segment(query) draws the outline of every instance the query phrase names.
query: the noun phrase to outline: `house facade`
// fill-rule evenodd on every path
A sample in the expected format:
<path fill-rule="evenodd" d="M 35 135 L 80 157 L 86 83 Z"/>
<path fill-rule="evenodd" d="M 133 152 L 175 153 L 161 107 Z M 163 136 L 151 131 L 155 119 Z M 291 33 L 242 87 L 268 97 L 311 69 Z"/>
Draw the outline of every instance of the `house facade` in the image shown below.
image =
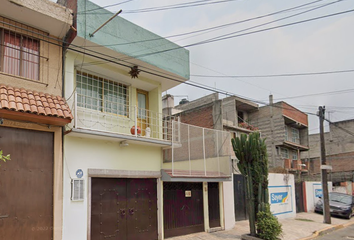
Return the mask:
<path fill-rule="evenodd" d="M 334 191 L 341 191 L 345 193 L 352 194 L 354 189 L 353 183 L 354 165 L 354 146 L 353 142 L 354 120 L 344 120 L 346 121 L 333 122 L 329 124 L 329 132 L 324 133 L 325 142 L 326 158 L 327 165 L 332 166 L 332 170 L 329 173 L 329 178 L 333 183 Z M 309 168 L 311 175 L 316 176 L 320 179 L 320 168 L 321 164 L 320 157 L 321 150 L 320 149 L 320 134 L 310 134 L 309 137 L 310 150 L 302 155 L 302 159 L 309 162 Z"/>
<path fill-rule="evenodd" d="M 73 40 L 65 55 L 65 97 L 72 108 L 74 121 L 66 126 L 64 138 L 63 209 L 63 239 L 99 239 L 115 237 L 121 239 L 159 239 L 201 231 L 210 231 L 216 218 L 220 229 L 224 225 L 223 206 L 220 202 L 221 189 L 218 184 L 208 183 L 212 178 L 213 182 L 230 177 L 230 168 L 221 164 L 230 155 L 206 153 L 205 146 L 217 148 L 214 141 L 205 142 L 202 129 L 179 122 L 177 118 L 163 115 L 161 93 L 189 79 L 189 51 L 118 16 L 102 26 L 113 14 L 91 2 L 83 0 L 67 0 L 60 3 L 74 11 L 73 31 L 66 37 Z M 200 147 L 199 151 L 192 152 L 190 147 L 194 143 Z M 188 130 L 196 132 L 193 140 L 188 135 Z M 211 132 L 211 139 L 222 132 Z M 210 167 L 220 167 L 219 171 L 215 171 Z M 209 219 L 211 211 L 214 217 Z M 191 152 L 191 158 L 186 159 Z"/>
<path fill-rule="evenodd" d="M 64 38 L 72 23 L 71 11 L 53 2 L 36 0 L 32 1 L 2 1 L 0 11 L 0 149 L 5 155 L 10 154 L 11 160 L 0 165 L 0 239 L 49 239 L 60 240 L 62 235 L 63 207 L 62 195 L 63 189 L 62 176 L 63 172 L 62 157 L 62 127 L 71 122 L 73 117 L 69 107 L 62 95 L 63 84 L 62 79 L 62 47 Z"/>
<path fill-rule="evenodd" d="M 184 123 L 198 126 L 202 128 L 219 130 L 227 132 L 228 138 L 220 144 L 224 146 L 228 146 L 231 159 L 229 163 L 232 167 L 232 172 L 235 174 L 232 181 L 219 181 L 223 188 L 224 207 L 229 210 L 224 213 L 227 220 L 225 223 L 225 229 L 229 229 L 233 228 L 236 220 L 242 220 L 246 219 L 245 198 L 243 184 L 244 179 L 239 175 L 238 175 L 236 158 L 231 146 L 231 139 L 242 134 L 247 134 L 255 130 L 255 128 L 247 124 L 247 118 L 249 113 L 258 109 L 258 105 L 245 99 L 237 97 L 228 97 L 220 100 L 218 94 L 214 93 L 192 101 L 182 100 L 178 105 L 174 106 L 174 97 L 170 95 L 164 95 L 163 100 L 164 112 L 177 117 Z"/>
<path fill-rule="evenodd" d="M 266 139 L 269 165 L 270 169 L 278 168 L 282 168 L 288 171 L 288 172 L 300 174 L 308 172 L 308 162 L 300 159 L 300 154 L 309 150 L 308 129 L 308 118 L 306 114 L 290 105 L 284 102 L 273 103 L 272 96 L 270 96 L 270 105 L 260 107 L 258 111 L 252 112 L 249 116 L 249 121 L 252 125 L 257 127 L 261 133 L 262 137 Z"/>

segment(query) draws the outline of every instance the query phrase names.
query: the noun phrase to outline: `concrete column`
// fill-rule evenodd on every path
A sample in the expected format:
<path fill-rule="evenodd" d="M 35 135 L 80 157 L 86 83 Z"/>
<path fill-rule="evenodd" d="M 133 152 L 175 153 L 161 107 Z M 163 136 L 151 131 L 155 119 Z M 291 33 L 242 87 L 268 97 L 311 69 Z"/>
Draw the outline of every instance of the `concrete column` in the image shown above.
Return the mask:
<path fill-rule="evenodd" d="M 209 222 L 209 218 L 208 203 L 208 184 L 207 182 L 203 182 L 203 202 L 204 216 L 204 220 L 205 232 L 209 232 L 210 228 Z"/>

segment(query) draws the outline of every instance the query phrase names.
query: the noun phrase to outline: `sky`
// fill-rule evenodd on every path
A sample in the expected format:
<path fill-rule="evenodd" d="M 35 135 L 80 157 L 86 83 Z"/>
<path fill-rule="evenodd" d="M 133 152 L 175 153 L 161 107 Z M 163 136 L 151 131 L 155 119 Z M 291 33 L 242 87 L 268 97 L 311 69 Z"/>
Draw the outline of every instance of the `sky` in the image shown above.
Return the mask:
<path fill-rule="evenodd" d="M 273 94 L 274 102 L 284 101 L 309 114 L 309 133 L 319 133 L 319 120 L 316 114 L 319 106 L 326 106 L 326 118 L 332 121 L 354 119 L 354 71 L 344 73 L 281 77 L 255 77 L 253 76 L 305 73 L 328 72 L 348 70 L 354 70 L 354 11 L 334 16 L 240 36 L 205 44 L 188 47 L 190 55 L 190 81 L 209 86 L 213 88 L 262 103 L 268 103 L 269 95 Z M 236 22 L 265 15 L 305 4 L 312 3 L 299 8 L 246 22 L 230 25 L 216 30 L 190 35 L 168 38 L 172 42 L 184 46 L 222 35 L 242 31 L 238 34 L 269 28 L 354 9 L 354 0 L 285 1 L 281 0 L 194 0 L 187 1 L 173 0 L 92 0 L 97 4 L 103 7 L 114 4 L 116 5 L 105 8 L 115 13 L 122 9 L 120 16 L 150 31 L 163 37 L 176 35 Z M 191 101 L 213 92 L 182 84 L 166 92 L 175 96 L 175 105 L 184 97 Z M 141 9 L 167 6 L 196 2 L 204 4 L 192 7 L 168 9 L 161 11 L 142 12 Z M 225 76 L 244 76 L 230 78 Z M 261 24 L 266 24 L 259 27 L 254 27 Z M 220 98 L 226 97 L 220 93 Z"/>

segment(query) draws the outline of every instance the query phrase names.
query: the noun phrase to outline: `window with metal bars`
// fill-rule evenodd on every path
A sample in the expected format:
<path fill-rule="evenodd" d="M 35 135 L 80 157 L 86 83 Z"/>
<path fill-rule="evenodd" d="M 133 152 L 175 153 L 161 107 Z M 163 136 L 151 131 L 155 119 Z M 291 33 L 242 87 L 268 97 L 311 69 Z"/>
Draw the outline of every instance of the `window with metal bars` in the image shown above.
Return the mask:
<path fill-rule="evenodd" d="M 76 77 L 77 101 L 78 106 L 94 110 L 125 116 L 128 116 L 129 112 L 129 89 L 126 85 L 116 82 L 107 79 L 83 72 L 77 70 Z"/>
<path fill-rule="evenodd" d="M 6 73 L 23 77 L 34 80 L 39 80 L 39 59 L 40 55 L 39 53 L 40 45 L 39 40 L 29 37 L 19 33 L 0 28 L 0 38 L 1 44 L 0 53 L 1 59 L 0 70 Z"/>

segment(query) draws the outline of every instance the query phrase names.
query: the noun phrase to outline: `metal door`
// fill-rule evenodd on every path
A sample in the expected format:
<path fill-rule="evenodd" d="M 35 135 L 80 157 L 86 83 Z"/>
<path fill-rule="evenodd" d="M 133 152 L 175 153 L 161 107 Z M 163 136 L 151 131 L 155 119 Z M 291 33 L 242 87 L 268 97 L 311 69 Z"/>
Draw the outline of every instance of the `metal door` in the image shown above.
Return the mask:
<path fill-rule="evenodd" d="M 219 183 L 217 182 L 209 182 L 208 185 L 208 200 L 209 218 L 209 222 L 210 228 L 218 227 L 222 226 L 220 224 L 220 210 L 219 191 Z"/>
<path fill-rule="evenodd" d="M 173 182 L 164 182 L 163 186 L 164 216 L 164 235 L 166 238 L 169 237 L 183 235 L 198 232 L 204 231 L 203 197 L 203 190 L 202 183 Z"/>
<path fill-rule="evenodd" d="M 126 182 L 118 179 L 104 178 L 92 178 L 91 183 L 91 240 L 112 239 L 124 239 L 126 235 L 126 196 Z"/>
<path fill-rule="evenodd" d="M 153 240 L 157 239 L 157 194 L 156 179 L 129 179 L 107 178 L 92 178 L 91 183 L 91 240 L 115 239 L 130 240 Z"/>
<path fill-rule="evenodd" d="M 303 182 L 296 182 L 295 185 L 295 190 L 296 206 L 296 211 L 297 213 L 306 211 L 305 210 L 304 208 L 303 193 Z"/>
<path fill-rule="evenodd" d="M 156 179 L 128 179 L 127 182 L 127 222 L 128 226 L 127 239 L 130 240 L 136 240 L 157 239 L 157 194 Z"/>
<path fill-rule="evenodd" d="M 45 240 L 51 240 L 53 236 L 53 154 L 54 150 L 53 141 L 53 133 L 44 132 L 4 127 L 0 127 L 0 148 L 6 155 L 11 153 L 11 161 L 4 163 L 2 162 L 0 168 L 0 239 L 23 240 L 21 239 L 32 240 L 42 239 Z"/>
<path fill-rule="evenodd" d="M 238 174 L 234 174 L 234 179 L 233 177 L 234 183 L 234 195 L 235 217 L 236 221 L 246 220 L 247 218 L 246 198 L 245 185 L 245 179 L 243 175 Z"/>

